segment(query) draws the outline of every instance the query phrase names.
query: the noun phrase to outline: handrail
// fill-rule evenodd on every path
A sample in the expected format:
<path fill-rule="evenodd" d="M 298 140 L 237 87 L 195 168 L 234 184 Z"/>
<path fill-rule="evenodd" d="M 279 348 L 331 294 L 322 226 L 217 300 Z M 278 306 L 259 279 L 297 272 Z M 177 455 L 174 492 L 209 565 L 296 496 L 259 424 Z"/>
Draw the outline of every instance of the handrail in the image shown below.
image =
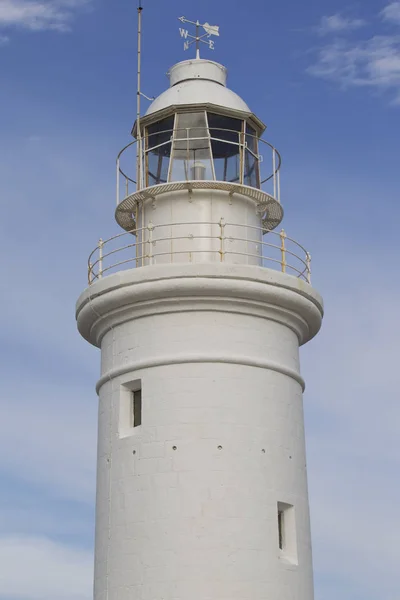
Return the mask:
<path fill-rule="evenodd" d="M 132 264 L 137 268 L 157 264 L 157 258 L 169 256 L 171 261 L 162 260 L 161 265 L 176 262 L 194 262 L 194 255 L 215 255 L 215 259 L 231 264 L 250 264 L 258 266 L 279 265 L 282 272 L 291 274 L 311 284 L 311 257 L 306 249 L 292 238 L 288 237 L 283 229 L 280 233 L 271 230 L 266 233 L 261 227 L 226 222 L 222 219 L 217 222 L 212 221 L 196 222 L 176 222 L 157 225 L 150 223 L 144 227 L 115 235 L 105 240 L 101 240 L 88 257 L 88 279 L 89 285 L 109 271 L 116 270 L 123 265 Z M 114 247 L 121 236 L 133 236 L 136 240 Z M 189 226 L 196 228 L 185 235 L 175 229 Z M 243 257 L 247 259 L 238 263 L 230 261 L 229 256 Z M 122 259 L 114 263 L 109 258 L 118 254 Z M 162 228 L 175 228 L 166 235 L 162 232 Z M 208 226 L 212 229 L 207 233 L 201 230 L 201 226 Z M 183 256 L 183 260 L 174 261 L 174 256 Z M 268 248 L 270 257 L 263 253 Z M 268 241 L 264 241 L 263 235 L 268 235 Z M 245 232 L 241 236 L 240 231 Z M 212 258 L 207 261 L 213 262 Z"/>

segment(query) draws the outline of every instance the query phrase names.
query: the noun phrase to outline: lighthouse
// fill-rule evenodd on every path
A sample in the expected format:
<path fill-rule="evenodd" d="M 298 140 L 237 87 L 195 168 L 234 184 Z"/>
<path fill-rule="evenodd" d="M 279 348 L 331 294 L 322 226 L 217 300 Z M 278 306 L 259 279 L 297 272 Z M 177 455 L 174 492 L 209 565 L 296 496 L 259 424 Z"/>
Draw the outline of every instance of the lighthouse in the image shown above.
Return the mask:
<path fill-rule="evenodd" d="M 139 113 L 132 132 L 134 140 L 118 154 L 116 220 L 120 231 L 109 239 L 102 238 L 90 256 L 88 285 L 77 301 L 76 314 L 80 335 L 101 350 L 101 373 L 96 388 L 99 396 L 94 600 L 313 600 L 313 578 L 303 410 L 304 382 L 299 369 L 299 347 L 313 338 L 320 329 L 323 311 L 321 297 L 311 285 L 311 258 L 307 250 L 282 229 L 283 210 L 280 195 L 281 154 L 265 137 L 266 126 L 245 101 L 227 87 L 227 70 L 219 63 L 199 57 L 198 47 L 196 57 L 176 64 L 169 70 L 169 88 L 153 101 L 143 117 Z M 185 48 L 195 39 L 197 47 L 219 33 L 217 27 L 195 22 L 195 36 L 182 27 Z"/>

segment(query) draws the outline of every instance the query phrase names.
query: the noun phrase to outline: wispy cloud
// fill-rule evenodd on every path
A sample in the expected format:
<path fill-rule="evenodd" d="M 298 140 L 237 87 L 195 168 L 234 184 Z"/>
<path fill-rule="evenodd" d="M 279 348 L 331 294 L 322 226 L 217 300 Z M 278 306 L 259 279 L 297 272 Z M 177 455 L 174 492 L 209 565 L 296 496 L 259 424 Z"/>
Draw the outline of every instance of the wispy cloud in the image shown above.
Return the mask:
<path fill-rule="evenodd" d="M 51 541 L 45 538 L 27 537 L 8 537 L 0 539 L 0 561 L 1 597 L 9 599 L 14 598 L 24 598 L 24 600 L 89 600 L 92 596 L 91 592 L 92 582 L 92 558 L 91 553 Z"/>
<path fill-rule="evenodd" d="M 362 19 L 358 18 L 354 18 L 354 19 L 342 16 L 340 13 L 336 13 L 336 14 L 328 16 L 323 16 L 317 29 L 321 35 L 341 33 L 351 31 L 357 29 L 366 25 L 366 22 Z"/>
<path fill-rule="evenodd" d="M 343 36 L 337 35 L 334 40 L 330 43 L 318 48 L 316 61 L 308 69 L 308 74 L 330 80 L 344 87 L 363 87 L 391 93 L 393 104 L 400 104 L 400 33 L 388 34 L 383 31 L 371 37 L 363 39 L 349 39 Z M 379 21 L 388 20 L 400 22 L 400 2 L 393 2 L 385 7 L 379 16 Z M 336 31 L 339 35 L 346 30 L 339 27 Z M 333 17 L 324 17 L 328 19 Z"/>
<path fill-rule="evenodd" d="M 21 28 L 33 31 L 54 30 L 62 32 L 69 30 L 71 21 L 76 10 L 88 4 L 88 0 L 1 0 L 0 5 L 0 28 Z"/>
<path fill-rule="evenodd" d="M 327 45 L 320 49 L 317 63 L 309 68 L 309 72 L 314 75 L 331 79 L 346 86 L 369 86 L 379 88 L 393 88 L 400 93 L 400 37 L 378 36 L 358 43 L 336 40 L 331 44 Z"/>
<path fill-rule="evenodd" d="M 382 10 L 381 15 L 384 20 L 400 24 L 400 1 L 394 1 L 389 4 Z"/>
<path fill-rule="evenodd" d="M 2 35 L 0 35 L 0 46 L 3 46 L 9 43 L 10 40 L 8 36 Z"/>

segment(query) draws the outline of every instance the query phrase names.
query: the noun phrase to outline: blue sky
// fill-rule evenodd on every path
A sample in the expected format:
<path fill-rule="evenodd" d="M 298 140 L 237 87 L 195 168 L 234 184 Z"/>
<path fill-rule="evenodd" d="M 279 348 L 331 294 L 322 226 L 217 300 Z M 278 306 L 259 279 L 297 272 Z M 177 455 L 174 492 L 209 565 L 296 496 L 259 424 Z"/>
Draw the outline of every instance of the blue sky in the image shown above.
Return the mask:
<path fill-rule="evenodd" d="M 178 31 L 180 14 L 221 25 L 221 36 L 211 57 L 229 67 L 229 84 L 268 125 L 267 137 L 283 154 L 282 200 L 285 210 L 285 229 L 312 252 L 314 284 L 326 300 L 326 317 L 321 334 L 302 351 L 302 371 L 307 383 L 305 402 L 316 593 L 316 600 L 398 600 L 398 577 L 400 521 L 398 363 L 399 240 L 400 66 L 400 2 L 320 0 L 312 4 L 293 0 L 237 2 L 202 0 L 144 0 L 144 92 L 155 97 L 167 86 L 166 70 L 185 57 Z M 91 599 L 96 435 L 96 396 L 93 388 L 99 372 L 99 353 L 77 335 L 74 319 L 74 302 L 86 284 L 86 257 L 99 238 L 118 233 L 114 219 L 114 159 L 126 142 L 135 117 L 136 9 L 129 0 L 0 0 L 0 159 L 2 287 L 1 302 L 0 537 L 0 600 L 87 600 Z"/>

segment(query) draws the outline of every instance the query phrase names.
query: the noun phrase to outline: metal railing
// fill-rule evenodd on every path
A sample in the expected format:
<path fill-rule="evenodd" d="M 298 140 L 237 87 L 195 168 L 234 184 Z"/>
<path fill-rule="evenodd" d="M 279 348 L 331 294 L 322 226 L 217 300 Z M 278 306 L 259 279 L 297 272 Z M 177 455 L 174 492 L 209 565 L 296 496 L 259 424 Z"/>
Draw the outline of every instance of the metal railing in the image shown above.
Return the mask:
<path fill-rule="evenodd" d="M 240 265 L 252 265 L 273 268 L 292 275 L 311 283 L 311 256 L 303 246 L 288 236 L 284 230 L 279 233 L 272 231 L 265 233 L 261 227 L 228 223 L 222 219 L 218 222 L 208 222 L 172 223 L 160 225 L 149 224 L 145 227 L 116 235 L 106 240 L 101 239 L 90 255 L 88 261 L 88 279 L 89 285 L 106 275 L 127 268 L 176 263 L 192 263 L 217 262 Z M 188 227 L 194 228 L 188 232 Z"/>
<path fill-rule="evenodd" d="M 267 141 L 254 135 L 234 130 L 204 127 L 178 128 L 147 134 L 140 140 L 134 140 L 123 148 L 118 155 L 116 164 L 117 172 L 116 199 L 117 205 L 132 193 L 155 184 L 149 181 L 149 156 L 155 153 L 165 160 L 166 174 L 164 178 L 158 178 L 156 183 L 164 183 L 185 179 L 181 173 L 177 180 L 173 172 L 172 165 L 177 156 L 187 155 L 183 162 L 190 164 L 196 161 L 195 148 L 209 152 L 206 159 L 210 161 L 209 173 L 206 179 L 212 181 L 227 181 L 233 183 L 245 184 L 261 189 L 267 185 L 269 193 L 280 203 L 280 178 L 281 156 L 277 149 Z M 219 157 L 213 156 L 213 147 L 216 143 L 227 150 L 227 157 L 237 157 L 238 163 L 235 174 L 227 174 L 227 167 L 221 178 L 216 169 L 216 161 Z M 186 168 L 186 180 L 191 180 L 190 168 Z M 250 168 L 248 159 L 253 162 Z"/>

